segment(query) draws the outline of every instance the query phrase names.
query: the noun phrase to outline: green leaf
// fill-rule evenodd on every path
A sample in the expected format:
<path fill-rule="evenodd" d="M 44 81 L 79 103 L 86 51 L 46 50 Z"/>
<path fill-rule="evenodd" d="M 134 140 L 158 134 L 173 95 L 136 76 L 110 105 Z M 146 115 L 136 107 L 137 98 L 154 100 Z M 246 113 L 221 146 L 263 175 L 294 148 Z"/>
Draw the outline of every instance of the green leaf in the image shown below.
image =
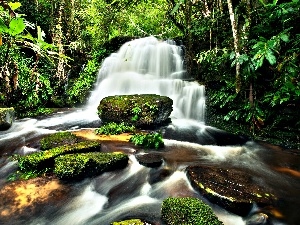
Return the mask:
<path fill-rule="evenodd" d="M 289 42 L 289 36 L 286 34 L 284 33 L 280 35 L 280 39 L 285 42 Z"/>
<path fill-rule="evenodd" d="M 272 51 L 270 50 L 268 50 L 266 56 L 266 58 L 271 65 L 274 65 L 276 62 L 276 57 L 274 56 Z"/>
<path fill-rule="evenodd" d="M 21 7 L 21 3 L 19 2 L 9 2 L 8 4 L 12 10 L 15 10 Z"/>
<path fill-rule="evenodd" d="M 9 33 L 13 36 L 14 36 L 23 32 L 26 26 L 24 22 L 23 18 L 16 18 L 12 19 L 9 25 Z"/>

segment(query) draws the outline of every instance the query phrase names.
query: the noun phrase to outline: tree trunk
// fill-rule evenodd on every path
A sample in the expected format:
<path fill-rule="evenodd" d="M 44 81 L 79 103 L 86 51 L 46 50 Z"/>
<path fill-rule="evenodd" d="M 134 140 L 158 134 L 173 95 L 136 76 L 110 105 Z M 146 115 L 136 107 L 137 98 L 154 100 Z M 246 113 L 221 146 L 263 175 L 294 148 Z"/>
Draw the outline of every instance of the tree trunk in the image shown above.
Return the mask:
<path fill-rule="evenodd" d="M 231 23 L 232 31 L 234 42 L 234 48 L 236 60 L 236 81 L 235 85 L 236 89 L 236 92 L 239 93 L 241 89 L 241 81 L 240 70 L 241 66 L 239 62 L 240 53 L 239 48 L 239 39 L 238 35 L 237 24 L 234 13 L 233 9 L 232 0 L 227 0 L 229 12 Z"/>

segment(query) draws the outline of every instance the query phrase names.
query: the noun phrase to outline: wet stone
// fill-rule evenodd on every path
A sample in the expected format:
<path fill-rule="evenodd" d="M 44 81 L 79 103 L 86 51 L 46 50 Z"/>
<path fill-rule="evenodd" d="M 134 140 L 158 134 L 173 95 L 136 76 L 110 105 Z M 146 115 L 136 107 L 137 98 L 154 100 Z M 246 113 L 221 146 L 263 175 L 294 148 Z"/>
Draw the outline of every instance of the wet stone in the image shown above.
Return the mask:
<path fill-rule="evenodd" d="M 139 154 L 135 155 L 135 156 L 137 160 L 140 164 L 145 166 L 148 167 L 152 167 L 152 168 L 161 166 L 163 162 L 163 157 L 159 154 L 151 153 L 147 153 L 145 154 Z"/>
<path fill-rule="evenodd" d="M 254 202 L 255 203 L 260 206 L 272 205 L 276 199 L 273 193 L 273 191 L 261 185 L 256 183 L 254 177 L 247 173 L 234 168 L 226 168 L 206 166 L 189 166 L 187 169 L 187 175 L 193 187 L 197 190 L 210 201 L 224 208 L 229 211 L 241 216 L 247 216 L 251 210 Z"/>

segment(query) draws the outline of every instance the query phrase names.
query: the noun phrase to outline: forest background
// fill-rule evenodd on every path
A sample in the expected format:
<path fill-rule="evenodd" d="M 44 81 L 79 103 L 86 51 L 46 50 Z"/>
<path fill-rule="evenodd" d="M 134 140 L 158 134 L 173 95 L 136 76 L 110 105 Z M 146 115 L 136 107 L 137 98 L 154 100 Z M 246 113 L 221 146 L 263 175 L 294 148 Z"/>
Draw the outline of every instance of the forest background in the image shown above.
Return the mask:
<path fill-rule="evenodd" d="M 299 60 L 300 46 L 300 0 L 285 1 L 273 0 L 123 0 L 36 0 L 0 1 L 0 107 L 14 107 L 19 118 L 46 113 L 49 108 L 78 107 L 85 102 L 97 77 L 97 72 L 104 58 L 116 51 L 128 40 L 152 35 L 161 39 L 174 39 L 177 43 L 185 46 L 185 62 L 187 73 L 200 83 L 206 86 L 207 108 L 206 123 L 236 134 L 246 135 L 256 139 L 265 140 L 291 148 L 300 149 L 300 118 L 299 114 L 300 98 L 300 64 Z"/>

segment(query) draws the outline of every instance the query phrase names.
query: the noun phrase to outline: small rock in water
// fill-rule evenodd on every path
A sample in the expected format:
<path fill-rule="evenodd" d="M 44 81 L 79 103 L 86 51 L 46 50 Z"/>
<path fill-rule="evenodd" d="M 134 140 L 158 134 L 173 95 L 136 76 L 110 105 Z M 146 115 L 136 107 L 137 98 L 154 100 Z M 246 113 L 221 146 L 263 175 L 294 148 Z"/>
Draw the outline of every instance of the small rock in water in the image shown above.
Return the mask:
<path fill-rule="evenodd" d="M 246 221 L 246 225 L 264 225 L 269 224 L 268 221 L 268 215 L 267 215 L 264 213 L 258 213 L 251 215 Z"/>

